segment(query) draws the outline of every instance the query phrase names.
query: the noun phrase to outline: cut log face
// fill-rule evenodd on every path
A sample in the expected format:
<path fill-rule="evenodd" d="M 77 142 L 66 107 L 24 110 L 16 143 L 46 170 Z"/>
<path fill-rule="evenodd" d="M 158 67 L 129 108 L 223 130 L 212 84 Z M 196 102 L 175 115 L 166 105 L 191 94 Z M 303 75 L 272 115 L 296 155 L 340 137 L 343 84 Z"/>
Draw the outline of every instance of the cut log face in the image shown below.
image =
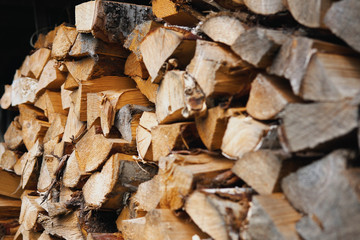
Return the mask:
<path fill-rule="evenodd" d="M 36 100 L 34 106 L 39 108 L 43 110 L 46 117 L 47 115 L 48 119 L 52 122 L 51 116 L 55 114 L 58 114 L 67 115 L 67 111 L 62 108 L 61 93 L 47 90 Z"/>
<path fill-rule="evenodd" d="M 124 74 L 133 77 L 139 77 L 143 79 L 145 79 L 149 77 L 149 73 L 148 73 L 146 68 L 142 60 L 137 57 L 135 53 L 131 53 L 127 59 L 125 63 Z"/>
<path fill-rule="evenodd" d="M 141 54 L 143 58 L 143 61 L 152 79 L 152 82 L 159 82 L 158 78 L 159 72 L 167 59 L 171 57 L 176 59 L 178 62 L 178 67 L 185 67 L 190 61 L 193 56 L 195 47 L 195 40 L 185 40 L 186 34 L 187 33 L 183 33 L 169 29 L 161 27 L 156 29 L 147 35 L 145 39 L 141 42 L 140 47 Z"/>
<path fill-rule="evenodd" d="M 34 145 L 35 145 L 36 141 L 43 142 L 43 139 L 50 125 L 49 123 L 41 120 L 33 119 L 27 119 L 23 121 L 22 128 L 22 134 L 24 143 L 29 152 Z"/>
<path fill-rule="evenodd" d="M 136 138 L 137 150 L 140 158 L 143 159 L 149 160 L 153 160 L 152 144 L 152 138 L 151 134 L 152 128 L 158 125 L 158 122 L 156 118 L 156 114 L 151 112 L 144 112 L 141 117 L 139 121 L 139 125 L 136 130 Z"/>
<path fill-rule="evenodd" d="M 67 76 L 67 77 L 64 83 L 64 89 L 74 91 L 72 90 L 76 90 L 79 86 L 80 82 L 80 80 L 75 79 L 69 72 Z"/>
<path fill-rule="evenodd" d="M 358 190 L 355 190 L 355 186 L 359 184 L 360 174 L 359 169 L 346 170 L 348 160 L 355 158 L 353 152 L 345 150 L 337 150 L 318 161 L 301 169 L 285 178 L 282 183 L 282 187 L 286 196 L 294 207 L 309 215 L 302 218 L 296 227 L 299 234 L 306 239 L 334 239 L 339 238 L 356 239 L 359 233 L 359 229 L 354 227 L 353 222 L 358 221 L 360 209 Z M 333 211 L 334 207 L 338 210 Z"/>
<path fill-rule="evenodd" d="M 355 0 L 347 0 L 345 1 L 337 2 L 332 4 L 330 9 L 327 12 L 324 20 L 325 24 L 333 33 L 341 38 L 353 48 L 360 53 L 360 46 L 359 42 L 360 42 L 359 36 L 360 36 L 358 28 L 352 28 L 360 23 L 360 18 L 358 14 L 357 14 L 360 8 L 359 2 Z M 353 20 L 349 21 L 344 20 L 348 18 Z M 346 31 L 349 29 L 354 29 L 354 31 Z"/>
<path fill-rule="evenodd" d="M 45 149 L 43 158 L 37 185 L 37 190 L 41 192 L 44 192 L 48 190 L 52 183 L 55 178 L 55 174 L 56 170 L 57 169 L 59 164 L 59 160 L 55 157 L 49 154 L 54 153 L 55 156 L 54 150 L 51 151 L 51 153 L 46 153 Z M 44 144 L 44 150 L 47 146 L 45 145 L 48 145 L 51 141 Z"/>
<path fill-rule="evenodd" d="M 12 91 L 12 86 L 10 85 L 5 85 L 4 88 L 5 88 L 4 93 L 2 96 L 0 100 L 0 104 L 2 109 L 7 109 L 11 106 L 12 96 L 11 97 Z"/>
<path fill-rule="evenodd" d="M 327 11 L 330 7 L 333 2 L 332 0 L 317 0 L 304 4 L 300 4 L 298 1 L 294 0 L 287 0 L 287 5 L 289 10 L 294 18 L 300 23 L 308 27 L 309 27 L 315 28 L 324 27 L 323 19 Z"/>
<path fill-rule="evenodd" d="M 260 120 L 267 120 L 274 119 L 278 118 L 278 114 L 290 103 L 299 102 L 302 100 L 293 94 L 290 84 L 286 80 L 282 79 L 276 77 L 263 74 L 258 74 L 251 86 L 250 96 L 248 101 L 246 107 L 247 112 L 253 117 Z"/>
<path fill-rule="evenodd" d="M 22 174 L 21 179 L 21 187 L 24 189 L 36 189 L 38 174 L 38 170 L 37 168 L 38 162 L 43 153 L 43 147 L 40 143 L 38 139 L 31 149 L 26 153 L 22 156 L 23 160 L 19 160 L 24 162 L 24 164 L 21 173 Z"/>
<path fill-rule="evenodd" d="M 13 198 L 15 198 L 19 199 L 23 191 L 23 190 L 18 188 L 21 183 L 21 177 L 15 174 L 1 169 L 0 172 L 0 181 L 4 183 L 6 182 L 6 184 L 1 184 L 0 187 L 0 193 L 1 195 Z"/>
<path fill-rule="evenodd" d="M 92 26 L 94 17 L 94 13 L 96 12 L 95 5 L 96 7 L 96 2 L 94 1 L 88 1 L 75 6 L 75 21 L 76 29 L 78 32 L 87 33 L 91 33 Z"/>
<path fill-rule="evenodd" d="M 140 218 L 129 219 L 121 221 L 121 228 L 118 227 L 118 229 L 122 232 L 124 239 L 141 239 L 143 238 L 143 234 L 146 222 L 146 221 L 145 217 L 138 217 Z"/>
<path fill-rule="evenodd" d="M 23 145 L 22 132 L 22 128 L 18 117 L 16 117 L 11 123 L 4 135 L 4 139 L 7 147 L 8 148 L 12 150 L 18 149 Z"/>
<path fill-rule="evenodd" d="M 246 30 L 235 40 L 231 46 L 231 49 L 244 60 L 258 68 L 265 68 L 271 65 L 272 61 L 281 45 L 287 40 L 288 36 L 281 31 L 274 30 L 257 27 Z"/>
<path fill-rule="evenodd" d="M 17 199 L 7 197 L 3 196 L 0 196 L 0 213 L 3 219 L 4 218 L 9 219 L 18 217 L 20 213 L 21 201 Z"/>
<path fill-rule="evenodd" d="M 75 41 L 78 34 L 76 30 L 76 28 L 67 26 L 63 24 L 57 29 L 57 30 L 52 47 L 52 49 L 51 54 L 53 58 L 59 59 L 63 59 L 67 57 L 71 48 L 73 45 Z"/>
<path fill-rule="evenodd" d="M 239 229 L 241 222 L 245 220 L 249 206 L 248 199 L 244 196 L 236 201 L 221 198 L 215 194 L 201 191 L 196 191 L 186 200 L 185 210 L 200 229 L 215 239 L 225 240 L 230 239 L 230 235 L 239 237 Z M 204 213 L 208 217 L 206 218 L 202 217 Z"/>
<path fill-rule="evenodd" d="M 205 21 L 203 21 L 200 27 L 202 31 L 212 39 L 212 40 L 226 44 L 230 46 L 234 44 L 235 40 L 242 34 L 246 31 L 247 26 L 240 21 L 240 20 L 235 17 L 229 14 L 219 13 L 221 14 L 211 15 L 211 14 L 207 17 Z"/>
<path fill-rule="evenodd" d="M 12 84 L 11 91 L 12 89 L 11 98 L 11 105 L 14 106 L 25 103 L 34 103 L 36 97 L 36 93 L 38 85 L 38 81 L 36 79 L 25 77 L 20 78 L 14 79 Z"/>
<path fill-rule="evenodd" d="M 65 76 L 58 68 L 58 62 L 53 59 L 48 61 L 43 70 L 39 80 L 36 92 L 37 96 L 43 93 L 45 89 L 55 89 L 53 90 L 59 89 L 64 82 L 65 82 Z"/>
<path fill-rule="evenodd" d="M 36 79 L 39 79 L 40 76 L 43 70 L 43 69 L 50 58 L 51 52 L 52 51 L 46 48 L 41 48 L 31 55 L 29 60 L 30 62 L 30 70 L 33 74 Z"/>
<path fill-rule="evenodd" d="M 159 85 L 151 82 L 151 78 L 149 78 L 146 80 L 143 79 L 139 77 L 133 77 L 133 80 L 136 82 L 137 86 L 142 93 L 147 97 L 150 102 L 154 103 L 156 102 L 157 92 Z"/>
<path fill-rule="evenodd" d="M 84 33 L 79 33 L 69 53 L 69 56 L 74 57 L 96 56 L 97 54 L 125 58 L 128 56 L 128 52 L 125 48 L 118 44 L 114 44 L 103 42 L 102 40 L 95 38 L 90 34 Z"/>
<path fill-rule="evenodd" d="M 65 82 L 61 87 L 61 97 L 62 109 L 64 110 L 68 110 L 70 108 L 71 102 L 71 96 L 70 96 L 72 92 L 73 91 L 67 90 L 65 88 Z"/>
<path fill-rule="evenodd" d="M 254 150 L 260 145 L 262 140 L 266 133 L 269 129 L 269 126 L 257 121 L 252 119 L 251 117 L 238 116 L 236 117 L 231 117 L 229 120 L 222 142 L 221 149 L 223 154 L 228 157 L 237 159 L 242 157 L 246 153 Z"/>
<path fill-rule="evenodd" d="M 73 137 L 76 139 L 86 128 L 86 124 L 78 119 L 75 111 L 75 107 L 74 104 L 71 104 L 69 110 L 69 112 L 65 127 L 63 137 L 63 141 L 66 142 L 71 142 Z"/>
<path fill-rule="evenodd" d="M 294 152 L 309 149 L 313 149 L 321 145 L 343 136 L 349 133 L 353 130 L 357 128 L 358 108 L 347 101 L 339 101 L 341 102 L 331 103 L 291 104 L 287 106 L 280 116 L 282 120 L 281 129 L 281 134 L 283 137 L 283 143 L 289 151 Z M 301 129 L 302 134 L 298 134 L 299 129 Z"/>
<path fill-rule="evenodd" d="M 17 152 L 6 149 L 1 155 L 0 158 L 0 168 L 4 169 L 8 171 L 13 171 L 14 167 L 14 166 L 20 157 L 18 153 Z"/>
<path fill-rule="evenodd" d="M 37 196 L 33 196 L 29 195 L 30 191 L 25 191 L 22 196 L 21 198 L 22 202 L 20 215 L 19 219 L 19 223 L 22 225 L 23 229 L 28 231 L 33 230 L 36 226 L 39 213 L 45 212 L 45 211 L 35 200 L 39 197 Z"/>
<path fill-rule="evenodd" d="M 184 120 L 185 119 L 182 114 L 183 109 L 185 108 L 184 87 L 184 76 L 185 72 L 183 71 L 174 70 L 166 73 L 163 80 L 160 85 L 156 98 L 156 113 L 157 119 L 160 124 L 167 123 Z"/>
<path fill-rule="evenodd" d="M 238 95 L 245 95 L 250 90 L 251 75 L 249 71 L 249 65 L 241 60 L 240 58 L 230 51 L 216 43 L 201 40 L 197 40 L 195 56 L 187 67 L 187 71 L 198 83 L 205 94 L 206 97 L 212 97 Z"/>
<path fill-rule="evenodd" d="M 303 99 L 317 101 L 340 101 L 349 98 L 353 98 L 359 94 L 360 90 L 360 71 L 358 67 L 360 65 L 360 61 L 358 58 L 340 55 L 321 53 L 320 52 L 313 55 L 310 61 L 305 75 L 301 85 L 300 95 Z"/>
<path fill-rule="evenodd" d="M 302 217 L 288 202 L 283 194 L 277 193 L 278 194 L 266 195 L 262 195 L 254 196 L 252 203 L 253 204 L 249 212 L 249 224 L 247 232 L 251 237 L 251 239 L 257 240 L 266 239 L 294 239 L 301 239 L 298 235 L 296 231 L 295 225 L 297 221 Z"/>
<path fill-rule="evenodd" d="M 33 73 L 30 70 L 31 65 L 30 64 L 30 56 L 26 56 L 19 70 L 20 70 L 20 74 L 22 75 L 17 77 L 27 77 L 34 78 L 34 77 Z"/>
<path fill-rule="evenodd" d="M 285 7 L 283 3 L 283 0 L 244 0 L 244 4 L 252 11 L 257 14 L 268 15 L 277 13 L 285 10 Z"/>
<path fill-rule="evenodd" d="M 44 137 L 44 143 L 53 139 L 59 136 L 62 137 L 63 134 L 65 129 L 65 125 L 67 121 L 67 117 L 61 114 L 56 114 L 55 112 L 52 123 L 46 133 Z"/>

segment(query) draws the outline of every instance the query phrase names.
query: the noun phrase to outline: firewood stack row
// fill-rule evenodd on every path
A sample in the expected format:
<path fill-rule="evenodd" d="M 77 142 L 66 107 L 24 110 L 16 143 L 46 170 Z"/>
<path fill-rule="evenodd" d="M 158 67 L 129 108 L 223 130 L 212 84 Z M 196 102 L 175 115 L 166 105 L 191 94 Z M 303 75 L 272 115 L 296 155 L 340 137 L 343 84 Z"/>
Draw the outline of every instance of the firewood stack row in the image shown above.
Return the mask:
<path fill-rule="evenodd" d="M 64 23 L 45 35 L 40 35 L 33 50 L 16 72 L 11 86 L 6 86 L 1 102 L 1 108 L 16 110 L 20 113 L 10 125 L 0 146 L 0 222 L 7 239 L 124 239 L 128 240 L 203 239 L 227 240 L 252 239 L 357 239 L 360 233 L 357 225 L 360 221 L 360 171 L 358 157 L 360 86 L 360 2 L 356 0 L 321 0 L 304 2 L 293 0 L 225 0 L 207 1 L 153 0 L 150 6 L 98 0 L 76 5 L 76 28 Z"/>

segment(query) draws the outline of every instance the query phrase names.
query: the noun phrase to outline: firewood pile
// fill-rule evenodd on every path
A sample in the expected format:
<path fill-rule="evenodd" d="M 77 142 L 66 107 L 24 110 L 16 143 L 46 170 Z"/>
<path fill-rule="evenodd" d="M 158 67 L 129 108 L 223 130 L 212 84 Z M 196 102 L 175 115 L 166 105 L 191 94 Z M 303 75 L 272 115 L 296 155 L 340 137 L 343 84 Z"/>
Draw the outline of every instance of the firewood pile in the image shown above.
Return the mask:
<path fill-rule="evenodd" d="M 212 239 L 218 240 L 259 239 L 357 239 L 360 235 L 360 171 L 358 157 L 359 141 L 360 67 L 360 0 L 322 0 L 310 1 L 284 0 L 153 0 L 150 6 L 95 0 L 76 5 L 76 27 L 63 23 L 45 35 L 40 35 L 33 50 L 16 71 L 12 85 L 5 86 L 5 92 L 1 99 L 1 108 L 20 111 L 4 135 L 5 142 L 0 144 L 0 234 L 6 239 L 97 239 L 155 240 Z"/>

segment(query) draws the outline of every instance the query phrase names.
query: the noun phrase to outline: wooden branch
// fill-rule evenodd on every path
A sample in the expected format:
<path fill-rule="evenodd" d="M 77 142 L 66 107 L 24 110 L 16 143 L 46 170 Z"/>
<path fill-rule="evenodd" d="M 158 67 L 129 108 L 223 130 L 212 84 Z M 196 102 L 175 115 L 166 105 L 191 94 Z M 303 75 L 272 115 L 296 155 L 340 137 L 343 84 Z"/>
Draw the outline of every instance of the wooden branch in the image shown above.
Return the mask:
<path fill-rule="evenodd" d="M 29 57 L 30 70 L 34 76 L 34 78 L 39 79 L 40 76 L 46 64 L 50 58 L 51 52 L 52 51 L 46 48 L 40 48 Z"/>
<path fill-rule="evenodd" d="M 205 94 L 206 97 L 216 97 L 221 96 L 242 95 L 247 94 L 250 88 L 250 83 L 252 79 L 251 75 L 250 66 L 230 51 L 219 44 L 202 40 L 197 40 L 195 56 L 185 70 L 196 80 Z"/>
<path fill-rule="evenodd" d="M 251 239 L 258 239 L 258 240 L 266 238 L 267 239 L 301 239 L 298 235 L 296 231 L 295 226 L 296 222 L 301 218 L 301 215 L 297 212 L 293 208 L 286 199 L 284 195 L 280 193 L 275 194 L 267 195 L 258 195 L 253 198 L 251 210 L 249 216 L 249 224 L 247 232 L 251 237 Z"/>
<path fill-rule="evenodd" d="M 146 80 L 136 76 L 131 78 L 136 82 L 137 88 L 147 97 L 150 102 L 155 103 L 156 101 L 157 92 L 159 85 L 151 82 L 151 78 L 149 78 Z"/>
<path fill-rule="evenodd" d="M 292 103 L 301 102 L 301 99 L 293 94 L 290 84 L 286 80 L 282 79 L 272 76 L 264 74 L 258 74 L 254 81 L 252 82 L 250 94 L 246 107 L 247 112 L 253 117 L 260 120 L 267 120 L 274 119 L 278 118 L 278 114 L 289 104 Z"/>
<path fill-rule="evenodd" d="M 57 29 L 56 34 L 52 45 L 52 49 L 51 53 L 52 57 L 56 59 L 65 59 L 69 54 L 69 52 L 75 41 L 78 34 L 78 33 L 74 27 L 67 26 L 63 24 Z"/>
<path fill-rule="evenodd" d="M 13 80 L 11 87 L 12 92 L 11 93 L 11 105 L 14 106 L 25 103 L 34 103 L 36 97 L 36 93 L 38 85 L 38 81 L 36 79 L 25 77 L 21 78 L 18 78 Z"/>
<path fill-rule="evenodd" d="M 13 86 L 5 84 L 7 85 L 4 85 L 4 93 L 1 98 L 0 100 L 0 104 L 2 109 L 7 109 L 11 106 L 12 96 L 12 87 Z"/>

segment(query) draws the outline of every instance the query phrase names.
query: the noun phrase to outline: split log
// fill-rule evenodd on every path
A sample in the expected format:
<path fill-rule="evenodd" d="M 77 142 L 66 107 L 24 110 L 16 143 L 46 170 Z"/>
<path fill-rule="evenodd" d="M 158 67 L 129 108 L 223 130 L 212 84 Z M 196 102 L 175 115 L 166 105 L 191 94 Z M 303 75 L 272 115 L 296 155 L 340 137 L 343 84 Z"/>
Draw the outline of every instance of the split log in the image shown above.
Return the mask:
<path fill-rule="evenodd" d="M 266 195 L 262 195 L 254 196 L 251 209 L 249 212 L 249 225 L 246 231 L 252 237 L 250 238 L 256 240 L 265 239 L 290 239 L 296 239 L 300 239 L 296 231 L 295 225 L 297 221 L 302 217 L 288 202 L 283 194 L 277 193 L 278 194 Z"/>
<path fill-rule="evenodd" d="M 39 143 L 38 139 L 31 149 L 29 149 L 29 152 L 23 154 L 23 155 L 19 161 L 24 163 L 21 173 L 21 187 L 24 189 L 32 189 L 30 190 L 36 189 L 38 177 L 39 165 L 39 161 L 43 153 L 43 146 Z"/>
<path fill-rule="evenodd" d="M 46 117 L 48 117 L 49 121 L 52 122 L 51 116 L 54 114 L 58 114 L 67 115 L 67 111 L 62 108 L 62 104 L 61 93 L 47 90 L 36 100 L 34 106 L 39 108 L 43 110 Z"/>
<path fill-rule="evenodd" d="M 252 83 L 249 98 L 246 107 L 247 112 L 253 117 L 260 120 L 265 120 L 276 119 L 278 115 L 288 104 L 297 102 L 301 102 L 301 99 L 293 94 L 290 84 L 286 80 L 278 78 L 277 77 L 264 74 L 258 74 L 254 81 Z"/>
<path fill-rule="evenodd" d="M 146 222 L 146 221 L 145 217 L 140 217 L 138 218 L 122 220 L 121 223 L 121 225 L 118 224 L 118 230 L 122 232 L 124 239 L 143 239 L 143 235 Z"/>
<path fill-rule="evenodd" d="M 18 77 L 27 77 L 34 78 L 34 77 L 33 73 L 30 70 L 30 56 L 26 56 L 19 70 L 20 70 L 20 74 L 22 75 Z"/>
<path fill-rule="evenodd" d="M 133 77 L 139 77 L 143 79 L 145 79 L 149 77 L 149 73 L 148 73 L 146 68 L 142 60 L 137 57 L 136 54 L 132 53 L 131 53 L 127 59 L 125 63 L 124 71 L 125 75 L 127 75 Z"/>
<path fill-rule="evenodd" d="M 0 100 L 0 104 L 2 109 L 7 109 L 11 106 L 12 96 L 12 86 L 10 85 L 4 85 L 4 93 L 1 98 Z"/>
<path fill-rule="evenodd" d="M 176 59 L 176 65 L 180 68 L 184 68 L 190 61 L 194 54 L 195 46 L 195 41 L 189 39 L 194 38 L 190 32 L 182 32 L 162 27 L 156 29 L 148 34 L 145 38 L 140 45 L 140 51 L 143 58 L 143 61 L 151 77 L 151 81 L 157 83 L 161 81 L 162 75 L 162 68 L 165 62 L 170 58 Z"/>
<path fill-rule="evenodd" d="M 19 218 L 19 222 L 22 226 L 23 229 L 28 231 L 33 230 L 40 229 L 37 225 L 37 219 L 39 214 L 45 212 L 45 211 L 35 200 L 39 197 L 37 196 L 32 196 L 30 195 L 30 191 L 25 191 L 22 196 L 21 199 L 21 210 Z"/>
<path fill-rule="evenodd" d="M 30 62 L 30 71 L 33 73 L 34 77 L 34 78 L 39 79 L 40 76 L 46 64 L 50 58 L 51 52 L 52 51 L 46 48 L 40 48 L 30 56 L 29 60 Z"/>
<path fill-rule="evenodd" d="M 285 7 L 283 1 L 284 0 L 244 0 L 244 4 L 252 11 L 257 14 L 267 15 L 274 14 L 284 11 L 285 11 Z"/>
<path fill-rule="evenodd" d="M 110 43 L 103 42 L 103 41 L 94 37 L 90 34 L 84 33 L 79 33 L 69 53 L 69 56 L 74 57 L 96 56 L 97 55 L 106 55 L 116 57 L 126 58 L 128 56 L 128 52 L 125 48 L 118 44 Z"/>
<path fill-rule="evenodd" d="M 229 118 L 234 115 L 239 114 L 245 110 L 244 108 L 224 109 L 219 106 L 210 109 L 209 108 L 207 112 L 204 116 L 200 116 L 195 118 L 196 126 L 197 130 L 202 141 L 208 150 L 217 150 L 221 148 L 223 138 Z"/>
<path fill-rule="evenodd" d="M 71 102 L 71 98 L 70 94 L 71 96 L 72 91 L 65 89 L 65 82 L 61 87 L 61 97 L 62 109 L 64 110 L 68 110 L 70 108 Z"/>
<path fill-rule="evenodd" d="M 56 59 L 64 59 L 68 56 L 69 52 L 75 41 L 78 34 L 78 33 L 74 27 L 67 26 L 63 24 L 57 29 L 56 33 L 52 46 L 51 56 Z"/>
<path fill-rule="evenodd" d="M 137 187 L 140 183 L 151 179 L 157 172 L 157 168 L 151 165 L 148 165 L 131 160 L 131 156 L 127 156 L 123 154 L 115 154 L 106 162 L 101 172 L 94 173 L 88 180 L 84 186 L 83 191 L 86 204 L 93 207 L 101 207 L 105 208 L 116 209 L 122 206 L 123 198 L 126 192 L 131 192 L 136 191 Z"/>
<path fill-rule="evenodd" d="M 359 230 L 354 223 L 358 221 L 360 214 L 359 193 L 356 187 L 359 183 L 360 177 L 360 173 L 359 169 L 351 169 L 347 170 L 348 161 L 355 157 L 353 152 L 346 150 L 336 150 L 322 159 L 301 169 L 285 178 L 282 183 L 283 190 L 286 196 L 294 207 L 307 214 L 298 222 L 296 227 L 299 234 L 306 239 L 335 239 L 339 238 L 352 239 L 356 239 L 359 234 Z"/>
<path fill-rule="evenodd" d="M 124 239 L 121 233 L 89 233 L 87 236 L 87 240 L 124 240 Z"/>
<path fill-rule="evenodd" d="M 67 116 L 58 113 L 54 113 L 53 120 L 51 124 L 44 137 L 44 138 L 43 142 L 45 143 L 59 136 L 60 137 L 62 137 L 65 129 L 65 125 L 67 121 Z"/>
<path fill-rule="evenodd" d="M 232 46 L 235 42 L 238 37 L 245 32 L 248 27 L 243 23 L 239 19 L 233 15 L 226 13 L 223 12 L 215 14 L 209 14 L 205 20 L 200 24 L 200 29 L 213 40 L 217 42 L 223 43 L 227 45 Z"/>
<path fill-rule="evenodd" d="M 15 174 L 1 169 L 0 172 L 0 181 L 3 183 L 7 182 L 5 183 L 7 184 L 1 184 L 0 187 L 0 193 L 1 195 L 13 198 L 15 198 L 19 199 L 23 191 L 23 190 L 18 188 L 21 184 L 21 177 Z"/>
<path fill-rule="evenodd" d="M 256 28 L 251 28 L 242 33 L 233 43 L 231 46 L 231 49 L 244 60 L 258 68 L 265 68 L 270 66 L 278 50 L 281 46 L 288 38 L 286 34 L 281 31 L 255 27 Z"/>
<path fill-rule="evenodd" d="M 50 125 L 48 122 L 40 120 L 29 118 L 31 119 L 24 119 L 23 122 L 22 127 L 22 131 L 23 141 L 28 151 L 35 145 L 36 141 L 43 142 L 43 139 Z"/>
<path fill-rule="evenodd" d="M 1 154 L 0 159 L 0 168 L 4 169 L 8 171 L 13 171 L 14 167 L 14 166 L 20 157 L 21 156 L 18 152 L 12 151 L 8 149 L 7 149 Z"/>
<path fill-rule="evenodd" d="M 25 239 L 32 240 L 38 240 L 41 234 L 41 233 L 33 231 L 33 230 L 28 231 L 22 228 L 22 226 L 20 226 L 14 237 L 14 239 L 19 240 Z"/>
<path fill-rule="evenodd" d="M 32 105 L 22 104 L 21 104 L 18 106 L 20 114 L 19 118 L 19 122 L 21 126 L 24 126 L 24 121 L 30 119 L 36 119 L 44 121 L 47 121 L 47 119 L 42 110 L 37 108 Z"/>
<path fill-rule="evenodd" d="M 139 125 L 136 130 L 136 142 L 138 154 L 141 159 L 149 160 L 153 160 L 152 142 L 152 138 L 151 134 L 152 128 L 158 125 L 158 122 L 156 118 L 156 114 L 154 113 L 148 112 L 144 112 L 141 117 L 139 121 Z"/>
<path fill-rule="evenodd" d="M 199 13 L 195 13 L 195 11 L 189 12 L 191 11 L 186 11 L 182 5 L 186 5 L 184 4 L 177 4 L 170 0 L 155 0 L 153 1 L 152 2 L 152 8 L 154 15 L 158 18 L 164 19 L 167 22 L 173 25 L 188 26 L 195 26 L 199 21 L 198 17 Z"/>
<path fill-rule="evenodd" d="M 297 95 L 300 93 L 301 89 L 302 80 L 306 74 L 310 60 L 311 56 L 318 52 L 335 54 L 348 55 L 354 54 L 352 50 L 348 48 L 342 46 L 303 37 L 294 37 L 286 40 L 280 49 L 280 50 L 273 62 L 271 66 L 268 70 L 269 73 L 272 74 L 289 79 L 294 93 Z"/>
<path fill-rule="evenodd" d="M 136 76 L 131 78 L 136 82 L 137 87 L 148 99 L 150 101 L 154 103 L 156 102 L 157 91 L 159 86 L 158 84 L 154 83 L 151 82 L 151 78 L 149 78 L 146 80 Z"/>
<path fill-rule="evenodd" d="M 37 190 L 40 192 L 44 192 L 48 190 L 52 183 L 55 178 L 55 173 L 58 167 L 60 161 L 56 157 L 52 156 L 52 154 L 56 155 L 53 150 L 49 153 L 45 150 L 44 151 L 44 155 L 42 161 L 41 167 L 37 184 Z M 47 145 L 52 141 L 50 141 L 45 144 L 44 145 L 44 149 L 48 148 L 47 147 L 46 145 Z"/>
<path fill-rule="evenodd" d="M 71 138 L 77 139 L 86 128 L 86 123 L 82 121 L 79 120 L 75 111 L 75 106 L 72 102 L 69 109 L 69 112 L 65 126 L 63 137 L 63 141 L 66 142 L 72 142 Z"/>
<path fill-rule="evenodd" d="M 234 239 L 239 238 L 239 230 L 242 223 L 246 218 L 249 207 L 249 200 L 246 192 L 242 189 L 223 189 L 216 195 L 217 192 L 211 189 L 207 190 L 205 189 L 202 191 L 195 191 L 187 200 L 185 206 L 186 211 L 198 227 L 204 232 L 210 235 L 211 238 L 222 240 Z M 229 193 L 230 198 L 221 198 L 221 191 L 228 191 L 233 191 L 233 194 Z M 234 194 L 234 195 L 240 195 L 233 199 L 230 196 Z M 202 216 L 206 214 L 206 219 Z"/>
<path fill-rule="evenodd" d="M 92 33 L 95 37 L 107 42 L 122 42 L 135 27 L 137 25 L 149 19 L 149 15 L 152 13 L 151 7 L 139 5 L 109 1 L 101 1 L 97 0 L 96 2 L 91 1 L 77 5 L 75 8 L 75 19 L 77 31 L 82 32 Z"/>
<path fill-rule="evenodd" d="M 115 57 L 102 55 L 98 55 L 97 57 L 89 57 L 76 61 L 66 61 L 65 64 L 68 70 L 71 75 L 78 83 L 82 81 L 95 79 L 100 78 L 104 76 L 121 76 L 123 75 L 125 60 L 122 58 Z"/>
<path fill-rule="evenodd" d="M 202 40 L 197 40 L 195 56 L 187 67 L 187 71 L 197 82 L 207 97 L 229 96 L 236 95 L 240 96 L 248 93 L 252 76 L 249 65 L 243 61 L 237 56 L 219 44 Z"/>
<path fill-rule="evenodd" d="M 21 201 L 17 199 L 12 198 L 3 196 L 0 196 L 0 212 L 1 218 L 8 218 L 6 219 L 12 218 L 16 218 L 18 217 L 20 213 Z"/>
<path fill-rule="evenodd" d="M 48 61 L 43 70 L 39 80 L 36 92 L 37 96 L 43 93 L 45 89 L 49 89 L 56 90 L 60 88 L 61 86 L 65 81 L 65 75 L 58 69 L 58 65 L 59 63 L 55 60 L 53 59 Z"/>
<path fill-rule="evenodd" d="M 74 188 L 81 188 L 84 183 L 84 181 L 90 174 L 86 173 L 82 167 L 83 167 L 81 162 L 79 162 L 79 158 L 76 150 L 74 150 L 68 158 L 66 167 L 64 171 L 63 178 L 63 183 L 65 187 Z"/>
<path fill-rule="evenodd" d="M 95 93 L 108 90 L 118 91 L 127 89 L 131 88 L 135 88 L 135 82 L 129 78 L 125 77 L 109 76 L 104 77 L 100 78 L 89 81 L 83 81 L 80 85 L 78 89 L 72 93 L 73 102 L 75 103 L 74 110 L 78 119 L 81 121 L 87 121 L 87 93 Z"/>
<path fill-rule="evenodd" d="M 262 142 L 263 138 L 269 130 L 269 126 L 255 120 L 250 117 L 240 116 L 235 117 L 231 117 L 228 122 L 226 130 L 223 138 L 221 147 L 222 153 L 226 156 L 230 158 L 236 159 L 241 158 L 244 154 L 249 152 L 255 150 L 260 147 Z"/>
<path fill-rule="evenodd" d="M 201 147 L 202 145 L 201 141 L 197 133 L 196 127 L 194 123 L 188 122 L 183 122 L 177 123 L 163 125 L 159 125 L 155 127 L 153 127 L 151 133 L 152 137 L 153 159 L 155 161 L 159 161 L 160 157 L 166 156 L 170 153 L 175 150 L 182 150 L 192 148 Z"/>
<path fill-rule="evenodd" d="M 288 151 L 293 152 L 310 149 L 314 149 L 348 134 L 353 130 L 357 128 L 358 108 L 347 101 L 339 101 L 341 102 L 329 103 L 291 104 L 289 104 L 280 115 L 282 122 L 280 126 L 283 146 L 286 146 Z M 301 129 L 301 134 L 298 133 L 299 129 Z"/>
<path fill-rule="evenodd" d="M 12 150 L 20 149 L 23 144 L 22 132 L 22 128 L 20 123 L 19 121 L 19 117 L 14 117 L 16 118 L 12 121 L 4 135 L 4 139 L 7 147 L 8 148 Z"/>
<path fill-rule="evenodd" d="M 287 2 L 287 7 L 294 18 L 300 23 L 308 27 L 315 28 L 324 27 L 324 25 L 323 20 L 327 11 L 330 7 L 333 2 L 332 0 L 318 0 L 314 1 L 304 4 L 300 4 L 298 1 L 294 0 L 286 0 Z"/>
<path fill-rule="evenodd" d="M 324 20 L 325 24 L 334 34 L 338 36 L 342 39 L 358 52 L 360 52 L 360 48 L 359 29 L 352 26 L 357 26 L 360 22 L 360 18 L 357 13 L 360 8 L 359 2 L 355 0 L 347 0 L 344 1 L 333 3 L 331 7 L 327 12 Z M 347 21 L 346 19 L 351 19 L 351 21 Z M 353 31 L 348 31 L 349 29 L 353 29 Z"/>
<path fill-rule="evenodd" d="M 69 72 L 67 76 L 67 77 L 64 83 L 64 89 L 72 91 L 75 90 L 79 87 L 80 81 L 80 80 L 75 79 Z"/>
<path fill-rule="evenodd" d="M 38 81 L 36 79 L 25 77 L 21 77 L 23 78 L 18 78 L 13 80 L 11 87 L 12 92 L 11 93 L 11 105 L 14 106 L 25 103 L 34 103 L 36 97 L 36 93 L 38 85 Z"/>

